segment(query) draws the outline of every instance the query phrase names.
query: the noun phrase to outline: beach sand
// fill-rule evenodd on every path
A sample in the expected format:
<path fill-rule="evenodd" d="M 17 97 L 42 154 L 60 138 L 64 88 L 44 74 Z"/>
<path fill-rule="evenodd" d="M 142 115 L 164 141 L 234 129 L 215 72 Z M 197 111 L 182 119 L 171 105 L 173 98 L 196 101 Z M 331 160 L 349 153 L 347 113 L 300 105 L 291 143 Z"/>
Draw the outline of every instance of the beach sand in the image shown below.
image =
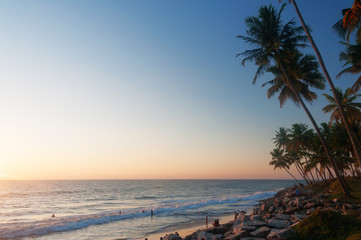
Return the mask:
<path fill-rule="evenodd" d="M 146 236 L 144 237 L 150 240 L 158 240 L 161 238 L 159 237 L 164 237 L 165 235 L 177 232 L 183 238 L 195 232 L 200 229 L 206 229 L 207 227 L 205 224 L 205 218 L 203 221 L 195 222 L 172 228 L 169 228 L 164 231 Z M 233 214 L 231 215 L 225 215 L 218 217 L 217 217 L 219 220 L 221 225 L 222 224 L 227 223 L 234 220 L 234 216 Z M 212 223 L 216 218 L 210 218 L 209 217 L 208 223 L 208 227 L 212 227 Z"/>

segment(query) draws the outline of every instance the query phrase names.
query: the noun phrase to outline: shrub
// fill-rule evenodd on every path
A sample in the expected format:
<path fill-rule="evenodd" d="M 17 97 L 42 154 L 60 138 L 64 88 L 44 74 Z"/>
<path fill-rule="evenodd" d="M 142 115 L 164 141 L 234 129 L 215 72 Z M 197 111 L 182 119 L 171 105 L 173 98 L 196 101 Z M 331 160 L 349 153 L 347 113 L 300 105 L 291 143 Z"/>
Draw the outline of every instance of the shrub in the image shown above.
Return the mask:
<path fill-rule="evenodd" d="M 355 217 L 342 215 L 333 211 L 316 211 L 307 218 L 302 220 L 295 228 L 297 235 L 297 239 L 312 240 L 353 240 L 357 239 L 360 240 L 361 238 L 357 238 L 361 232 L 361 222 Z M 350 239 L 346 237 L 350 236 Z M 352 236 L 349 235 L 353 234 Z"/>

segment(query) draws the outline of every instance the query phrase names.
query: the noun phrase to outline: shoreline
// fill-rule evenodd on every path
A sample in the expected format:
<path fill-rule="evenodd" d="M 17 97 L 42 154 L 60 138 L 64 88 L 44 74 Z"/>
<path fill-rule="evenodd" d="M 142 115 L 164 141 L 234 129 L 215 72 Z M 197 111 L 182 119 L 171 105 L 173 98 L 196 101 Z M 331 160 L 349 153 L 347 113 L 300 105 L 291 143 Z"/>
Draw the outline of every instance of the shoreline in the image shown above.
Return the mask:
<path fill-rule="evenodd" d="M 200 230 L 205 231 L 211 228 L 212 228 L 212 223 L 215 219 L 219 219 L 220 223 L 220 225 L 222 225 L 236 221 L 234 217 L 234 216 L 233 212 L 232 214 L 224 214 L 217 217 L 212 217 L 208 219 L 208 225 L 205 224 L 205 220 L 206 219 L 193 222 L 183 224 L 176 226 L 170 227 L 161 231 L 147 235 L 146 234 L 144 238 L 139 238 L 134 240 L 142 240 L 146 239 L 151 240 L 160 240 L 160 238 L 163 238 L 167 235 L 173 234 L 176 232 L 178 233 L 180 237 L 184 238 Z M 247 216 L 251 214 L 253 210 L 257 205 L 256 205 L 247 209 Z M 259 201 L 264 201 L 264 199 L 263 199 Z"/>
<path fill-rule="evenodd" d="M 196 222 L 190 223 L 186 223 L 179 226 L 174 226 L 159 232 L 150 234 L 141 239 L 135 239 L 138 240 L 144 240 L 145 237 L 149 240 L 160 240 L 161 237 L 164 238 L 164 236 L 168 234 L 168 235 L 176 232 L 183 238 L 184 238 L 189 235 L 190 235 L 199 230 L 205 230 L 212 227 L 212 223 L 215 219 L 219 219 L 221 224 L 230 223 L 228 222 L 234 221 L 234 215 L 232 214 L 226 214 L 218 217 L 210 218 L 209 221 L 208 226 L 205 225 L 205 218 L 204 220 L 200 220 Z"/>
<path fill-rule="evenodd" d="M 212 227 L 212 223 L 215 218 L 209 219 L 210 226 L 200 225 L 202 226 L 194 226 L 186 228 L 179 227 L 170 228 L 158 233 L 144 237 L 149 240 L 193 240 L 216 239 L 230 239 L 234 240 L 249 239 L 292 240 L 296 235 L 296 231 L 294 227 L 301 223 L 305 224 L 305 220 L 314 213 L 319 214 L 319 212 L 333 212 L 339 216 L 361 214 L 361 204 L 353 203 L 336 199 L 330 199 L 324 198 L 324 195 L 299 186 L 285 188 L 277 192 L 273 197 L 265 199 L 259 200 L 257 204 L 251 208 L 245 213 L 240 213 L 235 219 L 234 215 L 224 215 L 219 217 L 220 222 L 219 226 Z"/>

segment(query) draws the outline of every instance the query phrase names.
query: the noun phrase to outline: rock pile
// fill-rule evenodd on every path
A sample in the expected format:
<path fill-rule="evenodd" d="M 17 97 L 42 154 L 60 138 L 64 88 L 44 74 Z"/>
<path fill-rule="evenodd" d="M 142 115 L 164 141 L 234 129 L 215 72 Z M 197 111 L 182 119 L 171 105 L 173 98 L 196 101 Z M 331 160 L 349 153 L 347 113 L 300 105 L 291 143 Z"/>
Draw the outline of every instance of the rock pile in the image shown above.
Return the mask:
<path fill-rule="evenodd" d="M 345 215 L 352 215 L 361 214 L 361 205 L 354 204 L 340 201 L 336 199 L 332 200 L 328 200 L 319 195 L 308 195 L 301 191 L 297 191 L 297 195 L 293 194 L 294 189 L 289 188 L 279 192 L 272 198 L 261 201 L 253 210 L 252 215 L 239 214 L 237 219 L 229 223 L 224 224 L 218 227 L 209 228 L 204 230 L 199 230 L 184 238 L 184 240 L 257 240 L 265 239 L 270 240 L 285 240 L 292 239 L 295 233 L 292 227 L 296 225 L 308 215 L 317 210 L 329 210 L 336 211 Z M 181 236 L 175 236 L 172 234 L 162 238 L 165 240 L 181 240 Z"/>

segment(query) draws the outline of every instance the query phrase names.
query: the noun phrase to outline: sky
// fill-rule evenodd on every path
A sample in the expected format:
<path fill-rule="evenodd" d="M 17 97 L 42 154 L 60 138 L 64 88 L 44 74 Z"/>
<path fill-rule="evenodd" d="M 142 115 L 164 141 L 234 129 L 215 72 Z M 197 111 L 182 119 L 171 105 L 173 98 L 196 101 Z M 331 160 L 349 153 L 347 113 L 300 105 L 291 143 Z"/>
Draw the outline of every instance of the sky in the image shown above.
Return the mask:
<path fill-rule="evenodd" d="M 243 66 L 236 54 L 252 48 L 235 36 L 246 34 L 245 17 L 258 15 L 258 7 L 272 3 L 278 10 L 281 6 L 278 0 L 198 0 L 151 0 L 96 1 L 92 0 L 16 1 L 0 1 L 1 42 L 0 47 L 0 179 L 38 180 L 49 179 L 278 179 L 290 178 L 287 173 L 273 169 L 268 163 L 271 159 L 269 152 L 274 148 L 272 141 L 275 132 L 280 126 L 289 127 L 294 123 L 309 123 L 307 115 L 290 101 L 281 109 L 277 97 L 267 100 L 266 89 L 260 86 L 272 77 L 267 75 L 261 77 L 256 85 L 251 84 L 256 68 L 251 62 Z M 336 74 L 343 69 L 338 57 L 343 48 L 337 35 L 332 29 L 332 25 L 342 17 L 341 10 L 352 5 L 353 0 L 343 0 L 319 1 L 297 1 L 307 24 L 311 26 L 313 35 L 336 86 L 344 89 L 351 86 L 355 80 L 354 76 L 335 79 Z M 320 110 L 328 103 L 321 94 L 330 92 L 327 86 L 324 91 L 317 91 L 320 98 L 309 107 L 317 122 L 326 122 L 330 118 Z M 293 18 L 300 24 L 292 5 L 287 5 L 282 18 L 287 21 Z M 313 53 L 309 47 L 305 52 Z"/>

